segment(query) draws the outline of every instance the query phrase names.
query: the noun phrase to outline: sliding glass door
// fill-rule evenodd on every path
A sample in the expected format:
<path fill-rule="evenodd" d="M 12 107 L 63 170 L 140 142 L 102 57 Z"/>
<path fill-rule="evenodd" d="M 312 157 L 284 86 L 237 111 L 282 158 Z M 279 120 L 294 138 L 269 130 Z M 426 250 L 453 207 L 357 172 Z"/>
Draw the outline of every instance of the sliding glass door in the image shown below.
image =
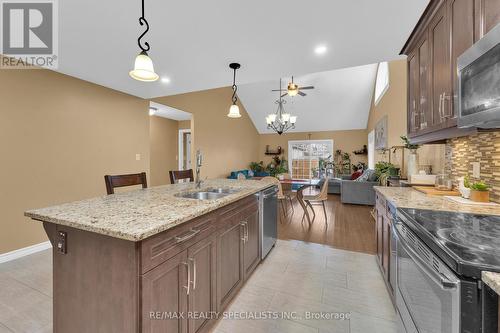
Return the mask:
<path fill-rule="evenodd" d="M 311 179 L 318 178 L 320 174 L 319 170 L 320 166 L 320 159 L 324 160 L 331 159 L 333 155 L 333 140 L 304 140 L 302 141 L 288 141 L 288 147 L 289 169 L 293 179 Z"/>

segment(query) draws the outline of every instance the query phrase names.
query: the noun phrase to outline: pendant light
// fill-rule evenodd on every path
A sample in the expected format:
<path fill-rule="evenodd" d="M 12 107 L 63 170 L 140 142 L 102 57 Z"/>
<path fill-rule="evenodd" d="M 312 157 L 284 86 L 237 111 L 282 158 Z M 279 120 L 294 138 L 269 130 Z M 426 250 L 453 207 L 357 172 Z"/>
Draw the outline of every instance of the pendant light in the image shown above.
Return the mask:
<path fill-rule="evenodd" d="M 240 118 L 241 116 L 239 108 L 237 104 L 237 95 L 236 97 L 237 87 L 235 82 L 236 76 L 236 70 L 240 68 L 242 66 L 238 63 L 232 63 L 228 66 L 233 70 L 233 83 L 232 87 L 233 91 L 232 100 L 232 104 L 227 115 L 230 118 Z"/>
<path fill-rule="evenodd" d="M 144 42 L 144 46 L 141 42 L 141 40 L 149 30 L 149 25 L 144 15 L 144 0 L 142 0 L 142 15 L 139 19 L 140 26 L 146 25 L 146 30 L 139 36 L 138 41 L 139 48 L 142 50 L 136 58 L 133 70 L 128 73 L 133 79 L 145 82 L 151 82 L 155 81 L 160 77 L 155 73 L 153 63 L 147 52 L 150 50 L 150 46 L 148 42 Z"/>
<path fill-rule="evenodd" d="M 269 114 L 266 118 L 267 128 L 274 130 L 277 134 L 281 135 L 291 129 L 294 129 L 297 120 L 297 116 L 293 116 L 289 113 L 286 113 L 284 109 L 284 105 L 286 102 L 283 98 L 281 86 L 281 78 L 280 80 L 279 99 L 275 103 L 279 105 L 275 113 Z"/>

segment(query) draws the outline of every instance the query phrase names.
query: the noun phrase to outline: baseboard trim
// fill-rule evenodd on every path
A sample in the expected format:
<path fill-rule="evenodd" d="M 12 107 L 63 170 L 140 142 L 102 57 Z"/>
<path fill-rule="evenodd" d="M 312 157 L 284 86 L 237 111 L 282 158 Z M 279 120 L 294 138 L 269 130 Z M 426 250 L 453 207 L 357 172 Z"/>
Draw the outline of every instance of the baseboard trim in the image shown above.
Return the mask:
<path fill-rule="evenodd" d="M 3 263 L 17 259 L 28 255 L 48 249 L 52 247 L 50 241 L 46 241 L 41 243 L 26 247 L 16 250 L 2 254 L 0 254 L 0 264 Z"/>

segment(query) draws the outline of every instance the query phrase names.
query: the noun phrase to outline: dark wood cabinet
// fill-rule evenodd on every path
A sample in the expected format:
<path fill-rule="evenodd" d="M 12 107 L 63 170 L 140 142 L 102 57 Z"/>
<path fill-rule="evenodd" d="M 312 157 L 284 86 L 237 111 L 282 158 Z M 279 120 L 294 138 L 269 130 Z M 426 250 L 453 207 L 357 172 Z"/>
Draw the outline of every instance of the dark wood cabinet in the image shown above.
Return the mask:
<path fill-rule="evenodd" d="M 378 193 L 376 195 L 376 229 L 377 257 L 377 262 L 392 300 L 394 303 L 394 291 L 392 278 L 394 274 L 395 265 L 391 264 L 393 261 L 393 252 L 391 234 L 392 216 L 387 202 L 383 196 Z"/>
<path fill-rule="evenodd" d="M 251 206 L 245 213 L 243 220 L 245 236 L 243 252 L 243 268 L 244 278 L 247 279 L 258 265 L 260 261 L 259 234 L 259 222 L 258 207 Z"/>
<path fill-rule="evenodd" d="M 217 239 L 217 303 L 219 309 L 224 308 L 230 301 L 241 287 L 244 281 L 243 266 L 243 252 L 244 230 L 240 214 L 239 212 L 232 212 L 222 217 L 221 222 L 222 226 Z"/>
<path fill-rule="evenodd" d="M 187 259 L 187 251 L 183 251 L 142 276 L 141 282 L 142 292 L 142 331 L 149 333 L 187 333 L 187 321 L 179 316 L 168 317 L 167 314 L 187 314 L 189 279 L 187 272 L 190 268 Z"/>
<path fill-rule="evenodd" d="M 407 110 L 408 124 L 408 135 L 413 142 L 420 143 L 436 141 L 458 136 L 472 134 L 473 129 L 457 129 L 457 115 L 455 102 L 457 95 L 457 58 L 490 30 L 500 22 L 500 0 L 432 0 L 403 48 L 402 53 L 408 55 L 408 106 Z"/>
<path fill-rule="evenodd" d="M 190 291 L 188 298 L 188 313 L 203 314 L 213 313 L 217 311 L 216 294 L 216 237 L 213 235 L 205 239 L 188 248 L 187 252 L 188 262 L 191 266 L 192 272 Z M 188 318 L 188 333 L 195 333 L 201 332 L 208 325 L 211 320 L 210 316 L 192 316 Z"/>

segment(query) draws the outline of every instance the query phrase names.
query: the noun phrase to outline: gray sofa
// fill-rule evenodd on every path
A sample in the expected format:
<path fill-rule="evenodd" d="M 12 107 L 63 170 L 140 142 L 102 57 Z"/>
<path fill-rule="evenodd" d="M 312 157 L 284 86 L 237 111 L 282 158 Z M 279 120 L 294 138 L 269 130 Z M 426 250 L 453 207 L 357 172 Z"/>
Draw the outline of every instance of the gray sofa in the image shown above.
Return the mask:
<path fill-rule="evenodd" d="M 341 192 L 341 184 L 342 180 L 350 180 L 352 176 L 348 175 L 340 175 L 339 178 L 331 178 L 329 179 L 328 190 L 328 194 L 340 194 Z M 321 188 L 325 180 L 321 179 L 318 184 L 318 187 Z"/>
<path fill-rule="evenodd" d="M 375 205 L 375 192 L 372 186 L 378 186 L 379 182 L 366 181 L 362 181 L 342 180 L 340 189 L 341 195 L 341 203 L 353 204 L 370 205 Z"/>

